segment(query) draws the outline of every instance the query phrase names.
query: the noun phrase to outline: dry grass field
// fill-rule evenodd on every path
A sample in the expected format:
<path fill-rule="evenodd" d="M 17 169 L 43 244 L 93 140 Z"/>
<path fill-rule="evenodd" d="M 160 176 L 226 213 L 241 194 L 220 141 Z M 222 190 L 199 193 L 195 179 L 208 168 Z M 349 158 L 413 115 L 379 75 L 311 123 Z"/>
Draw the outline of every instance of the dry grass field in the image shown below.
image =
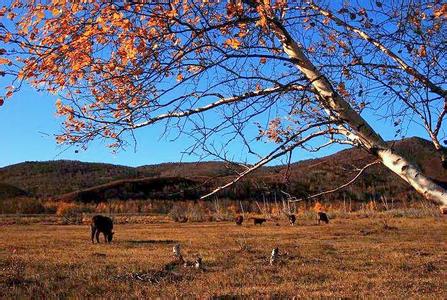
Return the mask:
<path fill-rule="evenodd" d="M 241 227 L 229 222 L 198 223 L 118 224 L 115 229 L 116 235 L 112 244 L 90 244 L 88 225 L 5 225 L 0 227 L 0 289 L 2 298 L 70 298 L 103 297 L 111 298 L 196 297 L 204 298 L 237 296 L 256 297 L 364 297 L 405 298 L 410 297 L 439 299 L 447 297 L 447 218 L 443 217 L 419 218 L 390 218 L 336 219 L 328 225 L 315 226 L 310 220 L 293 227 L 282 221 L 278 227 L 273 221 L 258 227 L 245 223 Z M 172 260 L 172 245 L 180 243 L 185 258 L 191 259 L 198 255 L 203 258 L 204 270 L 169 265 Z M 271 251 L 275 246 L 279 247 L 281 255 L 278 265 L 269 266 L 268 259 Z"/>

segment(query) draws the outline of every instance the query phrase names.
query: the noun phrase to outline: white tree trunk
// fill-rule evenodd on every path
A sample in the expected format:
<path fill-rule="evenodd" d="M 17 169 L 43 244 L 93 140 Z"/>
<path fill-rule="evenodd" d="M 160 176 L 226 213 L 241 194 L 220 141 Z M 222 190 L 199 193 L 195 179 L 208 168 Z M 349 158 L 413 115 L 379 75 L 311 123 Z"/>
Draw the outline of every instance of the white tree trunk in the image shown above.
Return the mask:
<path fill-rule="evenodd" d="M 447 206 L 447 191 L 435 183 L 421 172 L 416 166 L 399 155 L 388 149 L 386 150 L 379 150 L 376 155 L 381 159 L 382 163 L 392 171 L 398 175 L 407 182 L 427 199 L 441 203 L 443 206 Z"/>
<path fill-rule="evenodd" d="M 296 66 L 311 83 L 319 95 L 320 103 L 332 119 L 348 124 L 350 128 L 345 134 L 350 140 L 355 140 L 372 153 L 378 157 L 385 166 L 398 175 L 413 187 L 426 198 L 432 201 L 440 203 L 444 206 L 447 206 L 447 191 L 438 185 L 432 180 L 426 176 L 412 163 L 408 161 L 400 155 L 392 151 L 379 134 L 362 118 L 360 114 L 351 107 L 337 92 L 332 86 L 330 82 L 311 62 L 306 56 L 299 45 L 295 42 L 291 36 L 278 20 L 274 18 L 269 20 L 271 28 L 277 37 L 282 43 L 285 53 L 294 61 Z"/>

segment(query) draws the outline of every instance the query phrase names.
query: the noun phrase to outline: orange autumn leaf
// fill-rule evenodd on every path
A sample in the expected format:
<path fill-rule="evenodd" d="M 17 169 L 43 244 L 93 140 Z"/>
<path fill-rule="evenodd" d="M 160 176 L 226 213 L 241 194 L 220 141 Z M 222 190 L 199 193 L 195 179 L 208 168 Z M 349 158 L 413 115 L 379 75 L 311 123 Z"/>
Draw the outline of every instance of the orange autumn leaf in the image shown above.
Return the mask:
<path fill-rule="evenodd" d="M 167 10 L 166 15 L 167 17 L 173 19 L 171 18 L 176 18 L 178 15 L 178 13 L 176 9 L 172 9 L 168 11 Z"/>
<path fill-rule="evenodd" d="M 350 95 L 348 91 L 347 92 L 346 87 L 344 83 L 342 82 L 340 83 L 339 83 L 337 87 L 337 91 L 344 97 L 349 97 Z"/>
<path fill-rule="evenodd" d="M 57 109 L 59 110 L 62 106 L 63 105 L 61 99 L 57 99 L 55 103 Z"/>
<path fill-rule="evenodd" d="M 6 44 L 7 43 L 11 40 L 12 36 L 13 35 L 9 32 L 7 33 L 3 36 L 3 40 Z"/>
<path fill-rule="evenodd" d="M 426 57 L 427 55 L 426 49 L 425 45 L 421 45 L 419 49 L 419 53 L 418 53 L 420 57 Z"/>
<path fill-rule="evenodd" d="M 265 64 L 267 62 L 267 58 L 265 57 L 261 57 L 260 59 L 260 63 L 263 64 Z"/>
<path fill-rule="evenodd" d="M 180 73 L 179 73 L 176 78 L 177 82 L 179 82 L 183 80 L 183 75 Z"/>
<path fill-rule="evenodd" d="M 192 73 L 196 73 L 202 70 L 203 67 L 202 66 L 194 65 L 190 65 L 192 66 L 188 66 L 188 71 Z"/>
<path fill-rule="evenodd" d="M 238 2 L 234 3 L 230 2 L 227 5 L 227 16 L 230 18 L 236 15 L 238 15 L 242 14 L 243 10 L 242 2 Z"/>
<path fill-rule="evenodd" d="M 443 4 L 439 9 L 434 10 L 434 17 L 437 18 L 447 18 L 447 4 Z"/>
<path fill-rule="evenodd" d="M 234 49 L 239 49 L 241 44 L 241 43 L 238 39 L 234 38 L 229 38 L 231 39 L 227 39 L 224 44 L 227 46 L 228 46 Z"/>
<path fill-rule="evenodd" d="M 256 22 L 256 26 L 262 27 L 266 27 L 267 25 L 267 18 L 263 15 L 261 15 L 260 19 Z"/>
<path fill-rule="evenodd" d="M 61 10 L 57 8 L 53 8 L 51 11 L 54 17 L 55 16 L 56 16 L 60 14 L 61 12 Z"/>
<path fill-rule="evenodd" d="M 38 12 L 37 10 L 36 16 L 38 20 L 40 20 L 44 18 L 45 16 L 45 14 L 43 10 L 39 10 Z"/>
<path fill-rule="evenodd" d="M 6 64 L 10 65 L 8 64 L 11 64 L 11 61 L 8 59 L 0 57 L 0 65 Z"/>

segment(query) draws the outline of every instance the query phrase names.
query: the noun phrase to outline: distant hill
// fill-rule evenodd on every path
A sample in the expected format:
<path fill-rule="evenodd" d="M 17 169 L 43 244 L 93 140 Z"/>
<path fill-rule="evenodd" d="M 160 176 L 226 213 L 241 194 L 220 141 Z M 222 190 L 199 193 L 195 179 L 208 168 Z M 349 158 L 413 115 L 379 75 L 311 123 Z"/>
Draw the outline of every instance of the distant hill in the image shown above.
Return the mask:
<path fill-rule="evenodd" d="M 186 199 L 195 199 L 200 197 L 200 191 L 196 187 L 201 183 L 196 181 L 182 177 L 151 177 L 153 178 L 130 179 L 113 181 L 113 182 L 57 196 L 65 201 L 92 202 L 98 202 L 110 199 L 119 199 L 123 200 L 134 199 L 161 199 L 165 200 Z"/>
<path fill-rule="evenodd" d="M 10 184 L 0 183 L 0 200 L 11 198 L 13 198 L 23 196 L 27 196 L 28 194 L 27 192 L 21 189 L 11 185 Z"/>
<path fill-rule="evenodd" d="M 294 163 L 289 170 L 290 189 L 294 195 L 304 196 L 327 190 L 347 182 L 357 174 L 353 167 L 361 168 L 368 163 L 375 161 L 375 157 L 358 148 L 351 148 L 326 157 Z M 379 164 L 366 170 L 356 182 L 342 191 L 324 197 L 339 199 L 343 198 L 359 200 L 377 199 L 383 196 L 397 200 L 404 198 L 419 198 L 418 194 L 405 182 L 385 167 Z M 415 162 L 425 174 L 440 182 L 447 182 L 447 170 L 442 168 L 440 156 L 429 141 L 419 138 L 410 138 L 399 141 L 390 142 L 392 147 L 403 156 Z M 276 177 L 279 178 L 284 175 L 286 168 L 280 166 L 271 168 L 277 173 Z"/>
<path fill-rule="evenodd" d="M 235 170 L 239 170 L 242 168 L 232 165 L 228 165 L 227 163 L 215 161 L 208 161 L 206 162 L 198 162 L 176 163 L 163 163 L 155 165 L 148 165 L 139 167 L 136 169 L 146 174 L 149 173 L 155 174 L 158 176 L 165 177 L 182 176 L 195 177 L 200 176 L 215 177 L 219 177 L 231 175 L 235 175 Z"/>
<path fill-rule="evenodd" d="M 77 161 L 60 160 L 58 161 L 34 162 L 26 162 L 0 168 L 0 182 L 7 183 L 19 187 L 36 196 L 52 196 L 86 188 L 106 183 L 115 180 L 141 177 L 147 175 L 147 173 L 143 174 L 136 169 L 131 167 L 99 163 L 88 163 Z"/>
<path fill-rule="evenodd" d="M 86 163 L 75 161 L 51 161 L 49 162 L 28 162 L 10 166 L 0 169 L 0 181 L 15 186 L 39 197 L 53 197 L 63 195 L 62 198 L 74 201 L 102 201 L 110 198 L 125 199 L 194 199 L 215 187 L 232 179 L 240 167 L 221 162 L 171 163 L 142 166 L 136 168 L 106 164 Z M 336 187 L 350 180 L 356 173 L 355 168 L 360 168 L 376 159 L 361 149 L 351 148 L 326 157 L 293 163 L 289 168 L 283 166 L 263 167 L 234 186 L 220 193 L 220 197 L 235 199 L 263 199 L 272 200 L 281 198 L 283 190 L 299 197 L 309 195 Z M 381 165 L 377 165 L 365 171 L 356 183 L 340 192 L 325 196 L 328 199 L 341 199 L 364 200 L 377 199 L 384 197 L 395 199 L 411 199 L 420 197 L 406 183 Z M 391 146 L 405 157 L 415 161 L 427 175 L 441 182 L 447 182 L 447 171 L 442 168 L 439 155 L 430 142 L 419 138 L 410 138 L 399 141 L 390 142 Z"/>

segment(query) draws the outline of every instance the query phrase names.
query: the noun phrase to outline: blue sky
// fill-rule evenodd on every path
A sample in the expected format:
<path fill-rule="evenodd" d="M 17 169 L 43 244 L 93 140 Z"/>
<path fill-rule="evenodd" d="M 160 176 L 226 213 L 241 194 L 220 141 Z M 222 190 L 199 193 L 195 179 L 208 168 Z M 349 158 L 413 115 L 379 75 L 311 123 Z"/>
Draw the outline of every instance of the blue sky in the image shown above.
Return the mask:
<path fill-rule="evenodd" d="M 26 86 L 9 100 L 0 109 L 0 167 L 25 161 L 40 161 L 62 159 L 78 160 L 93 162 L 102 162 L 133 166 L 165 162 L 186 161 L 197 161 L 199 157 L 182 155 L 182 151 L 188 147 L 191 141 L 184 137 L 171 142 L 166 138 L 159 138 L 163 128 L 159 125 L 141 129 L 136 132 L 138 144 L 135 152 L 132 146 L 115 154 L 106 147 L 105 143 L 97 142 L 90 144 L 86 151 L 74 152 L 78 148 L 56 145 L 54 134 L 60 132 L 63 119 L 55 116 L 55 105 L 56 97 L 43 93 L 39 93 Z M 366 116 L 371 125 L 387 140 L 394 139 L 394 132 L 392 124 L 379 120 L 372 111 L 368 111 Z M 308 153 L 301 150 L 293 153 L 293 161 L 295 161 L 328 155 L 341 149 L 341 145 L 323 150 L 319 153 Z M 235 160 L 242 161 L 246 159 L 246 154 L 242 151 L 240 145 L 234 144 L 228 150 L 232 153 Z M 412 125 L 406 135 L 426 137 L 422 128 Z M 256 150 L 265 153 L 276 145 L 260 143 Z M 3 80 L 0 76 L 0 88 L 8 83 Z M 272 164 L 285 163 L 285 158 L 281 160 L 272 162 Z M 247 160 L 252 163 L 253 159 Z"/>
<path fill-rule="evenodd" d="M 0 167 L 25 161 L 40 161 L 62 159 L 78 160 L 93 162 L 102 162 L 133 166 L 179 161 L 197 161 L 198 157 L 182 156 L 182 152 L 189 144 L 188 139 L 184 138 L 171 142 L 165 138 L 159 139 L 162 128 L 158 126 L 142 129 L 137 132 L 137 147 L 135 152 L 132 146 L 114 155 L 101 141 L 91 144 L 87 150 L 75 153 L 76 148 L 58 145 L 55 141 L 53 134 L 60 132 L 62 119 L 55 115 L 55 104 L 56 97 L 42 93 L 38 93 L 29 87 L 26 87 L 6 102 L 4 106 L 0 107 Z M 368 117 L 374 128 L 380 132 L 385 139 L 393 139 L 394 133 L 390 124 L 385 124 L 370 113 Z M 293 157 L 294 161 L 328 155 L 342 148 L 334 147 L 325 150 L 318 154 L 301 151 L 296 151 Z M 235 159 L 242 160 L 246 157 L 237 145 L 233 145 L 230 151 L 235 154 Z M 424 136 L 423 131 L 415 125 L 408 136 Z M 274 145 L 268 144 L 262 144 L 259 149 L 265 153 Z M 284 159 L 273 163 L 277 164 L 285 161 Z"/>
<path fill-rule="evenodd" d="M 86 161 L 103 162 L 133 166 L 163 162 L 177 161 L 181 159 L 181 152 L 186 146 L 186 141 L 169 142 L 165 139 L 159 140 L 160 128 L 155 127 L 138 131 L 138 139 L 137 152 L 131 147 L 114 155 L 102 142 L 95 142 L 85 151 L 80 150 L 79 153 L 75 153 L 76 148 L 59 145 L 55 142 L 54 134 L 60 132 L 62 119 L 55 115 L 55 97 L 42 93 L 38 93 L 30 88 L 25 88 L 4 104 L 0 109 L 0 137 L 1 141 L 0 152 L 0 167 L 24 161 L 67 159 Z"/>

